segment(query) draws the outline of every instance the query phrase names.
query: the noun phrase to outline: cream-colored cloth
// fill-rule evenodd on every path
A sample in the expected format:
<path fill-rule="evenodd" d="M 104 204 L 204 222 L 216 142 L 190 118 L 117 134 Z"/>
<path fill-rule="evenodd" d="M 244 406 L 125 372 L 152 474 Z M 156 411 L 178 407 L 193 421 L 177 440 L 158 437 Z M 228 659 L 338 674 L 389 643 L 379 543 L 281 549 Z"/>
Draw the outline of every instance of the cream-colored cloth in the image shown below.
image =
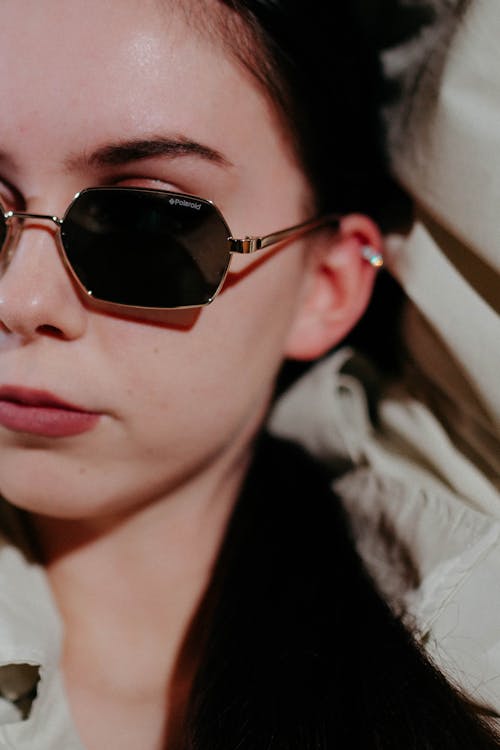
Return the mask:
<path fill-rule="evenodd" d="M 65 696 L 59 667 L 62 627 L 43 569 L 26 555 L 18 536 L 13 542 L 5 534 L 0 540 L 0 750 L 83 750 L 70 716 Z M 17 512 L 0 499 L 0 529 L 11 529 L 17 526 Z M 36 686 L 36 697 L 29 695 Z"/>
<path fill-rule="evenodd" d="M 458 404 L 465 383 L 469 385 L 468 401 L 474 400 L 474 410 L 483 425 L 498 435 L 500 428 L 500 113 L 500 8 L 498 0 L 446 0 L 434 24 L 434 33 L 427 32 L 384 54 L 386 72 L 407 93 L 386 111 L 392 165 L 395 173 L 417 203 L 417 221 L 407 241 L 394 237 L 387 242 L 387 265 L 421 314 L 439 335 L 448 355 L 454 358 L 456 367 L 452 368 L 441 360 L 444 373 L 430 372 L 432 366 L 425 351 L 412 351 L 429 377 L 439 379 L 441 389 L 451 389 L 450 397 Z M 406 337 L 408 346 L 412 348 L 412 335 Z M 458 377 L 463 383 L 455 393 Z"/>

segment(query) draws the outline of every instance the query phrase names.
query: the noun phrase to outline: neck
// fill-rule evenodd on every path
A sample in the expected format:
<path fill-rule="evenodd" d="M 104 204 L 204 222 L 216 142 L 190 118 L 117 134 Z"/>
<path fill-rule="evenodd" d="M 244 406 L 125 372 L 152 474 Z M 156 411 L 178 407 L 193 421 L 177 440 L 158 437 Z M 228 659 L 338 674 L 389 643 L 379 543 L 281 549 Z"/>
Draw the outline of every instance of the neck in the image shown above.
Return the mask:
<path fill-rule="evenodd" d="M 85 684 L 87 690 L 104 689 L 113 695 L 122 694 L 129 698 L 147 681 L 147 692 L 165 695 L 168 687 L 174 693 L 179 686 L 172 685 L 172 679 L 187 630 L 207 585 L 225 528 L 249 461 L 251 446 L 247 445 L 168 496 L 160 498 L 126 516 L 88 521 L 59 520 L 37 517 L 33 519 L 42 557 L 61 613 L 66 632 L 63 666 L 71 700 L 71 683 Z"/>

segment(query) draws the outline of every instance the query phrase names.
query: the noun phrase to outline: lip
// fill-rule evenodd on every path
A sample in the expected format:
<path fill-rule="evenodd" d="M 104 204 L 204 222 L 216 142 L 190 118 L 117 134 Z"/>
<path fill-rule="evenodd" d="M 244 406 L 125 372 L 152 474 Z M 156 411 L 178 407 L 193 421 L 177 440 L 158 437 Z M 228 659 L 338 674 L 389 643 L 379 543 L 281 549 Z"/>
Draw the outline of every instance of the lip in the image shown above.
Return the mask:
<path fill-rule="evenodd" d="M 77 405 L 65 401 L 47 391 L 27 388 L 21 386 L 5 385 L 0 387 L 0 425 L 10 430 L 48 437 L 65 437 L 77 435 L 90 430 L 95 426 L 101 414 L 87 410 Z"/>

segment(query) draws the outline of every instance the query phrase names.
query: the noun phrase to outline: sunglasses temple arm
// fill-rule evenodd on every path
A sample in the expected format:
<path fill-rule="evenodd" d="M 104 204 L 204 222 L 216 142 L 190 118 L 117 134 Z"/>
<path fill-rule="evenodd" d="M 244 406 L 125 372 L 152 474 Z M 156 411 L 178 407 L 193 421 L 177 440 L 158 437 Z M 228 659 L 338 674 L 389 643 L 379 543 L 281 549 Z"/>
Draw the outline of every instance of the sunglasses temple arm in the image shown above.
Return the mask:
<path fill-rule="evenodd" d="M 252 253 L 277 243 L 283 240 L 297 238 L 320 227 L 328 225 L 333 225 L 338 226 L 340 219 L 340 215 L 331 213 L 317 218 L 294 226 L 290 228 L 260 237 L 246 237 L 243 239 L 230 238 L 230 252 L 245 254 Z"/>

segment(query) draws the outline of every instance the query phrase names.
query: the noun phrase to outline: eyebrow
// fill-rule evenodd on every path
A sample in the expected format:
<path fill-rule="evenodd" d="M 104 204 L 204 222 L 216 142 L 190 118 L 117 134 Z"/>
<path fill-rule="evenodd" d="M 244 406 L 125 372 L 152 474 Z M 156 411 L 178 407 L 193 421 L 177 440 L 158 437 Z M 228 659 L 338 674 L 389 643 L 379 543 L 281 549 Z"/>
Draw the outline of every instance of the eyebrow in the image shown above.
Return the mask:
<path fill-rule="evenodd" d="M 136 139 L 115 143 L 107 144 L 97 149 L 88 155 L 78 156 L 71 156 L 65 160 L 65 166 L 70 171 L 82 165 L 99 168 L 125 165 L 129 163 L 160 156 L 170 158 L 189 156 L 194 156 L 224 167 L 234 166 L 222 153 L 210 147 L 183 137 L 178 137 L 156 137 L 149 139 Z"/>

